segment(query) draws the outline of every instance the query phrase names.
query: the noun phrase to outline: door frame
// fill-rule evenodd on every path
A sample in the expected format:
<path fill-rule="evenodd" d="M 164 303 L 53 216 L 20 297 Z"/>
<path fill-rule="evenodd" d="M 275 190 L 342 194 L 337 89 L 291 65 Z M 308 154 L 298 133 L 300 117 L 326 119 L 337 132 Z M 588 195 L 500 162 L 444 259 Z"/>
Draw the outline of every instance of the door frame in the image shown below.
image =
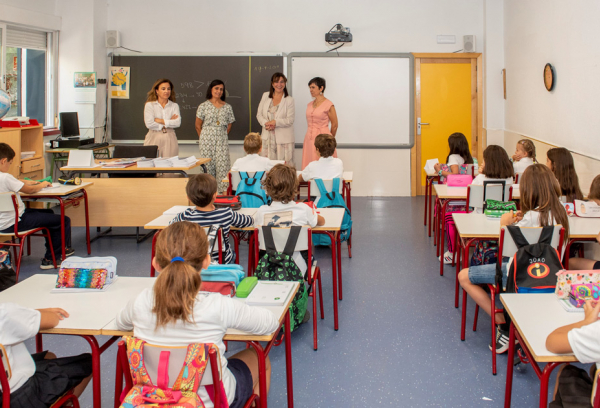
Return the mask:
<path fill-rule="evenodd" d="M 413 122 L 414 126 L 415 143 L 411 151 L 411 196 L 422 195 L 425 193 L 425 186 L 421 186 L 421 170 L 423 166 L 421 162 L 421 135 L 417 135 L 417 118 L 421 116 L 421 74 L 420 69 L 421 63 L 471 63 L 472 123 L 471 152 L 473 157 L 476 157 L 480 161 L 484 146 L 486 145 L 486 136 L 483 127 L 483 78 L 482 53 L 413 53 L 414 59 L 414 71 L 415 79 L 414 90 L 415 94 L 414 97 L 415 105 Z"/>

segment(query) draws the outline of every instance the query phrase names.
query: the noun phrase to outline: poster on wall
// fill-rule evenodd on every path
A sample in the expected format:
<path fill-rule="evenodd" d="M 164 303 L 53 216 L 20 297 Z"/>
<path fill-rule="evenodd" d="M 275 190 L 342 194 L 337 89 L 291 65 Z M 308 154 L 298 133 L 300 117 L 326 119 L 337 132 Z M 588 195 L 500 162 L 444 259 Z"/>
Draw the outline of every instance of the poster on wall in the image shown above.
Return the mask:
<path fill-rule="evenodd" d="M 96 88 L 96 72 L 74 72 L 74 88 Z"/>
<path fill-rule="evenodd" d="M 109 93 L 111 98 L 116 99 L 129 99 L 130 81 L 130 67 L 120 67 L 110 66 L 110 86 Z"/>

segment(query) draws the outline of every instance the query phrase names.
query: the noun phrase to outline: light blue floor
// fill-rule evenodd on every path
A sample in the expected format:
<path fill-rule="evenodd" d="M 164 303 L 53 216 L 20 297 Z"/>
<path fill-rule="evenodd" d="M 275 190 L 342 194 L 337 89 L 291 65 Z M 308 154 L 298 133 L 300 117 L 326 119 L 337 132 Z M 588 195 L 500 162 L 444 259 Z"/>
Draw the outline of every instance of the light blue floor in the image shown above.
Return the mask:
<path fill-rule="evenodd" d="M 411 407 L 437 406 L 446 407 L 502 407 L 504 402 L 506 355 L 498 356 L 498 376 L 491 374 L 490 321 L 486 314 L 480 314 L 478 332 L 471 332 L 474 302 L 469 303 L 466 342 L 460 341 L 460 309 L 454 309 L 454 268 L 447 265 L 444 278 L 439 276 L 439 267 L 432 238 L 428 238 L 423 222 L 423 198 L 355 198 L 352 204 L 354 227 L 352 260 L 343 244 L 344 301 L 339 302 L 340 330 L 335 332 L 333 325 L 330 250 L 321 248 L 315 253 L 323 272 L 325 320 L 319 320 L 319 351 L 312 350 L 312 324 L 301 327 L 292 335 L 295 407 L 369 407 L 378 406 Z M 92 256 L 115 255 L 118 259 L 118 274 L 125 276 L 149 276 L 151 240 L 138 245 L 134 239 L 103 239 L 92 243 Z M 515 372 L 513 390 L 513 407 L 532 407 L 538 404 L 539 383 L 531 367 L 520 365 Z M 269 407 L 286 407 L 285 354 L 282 346 L 271 351 L 273 372 Z M 45 347 L 61 356 L 86 352 L 89 348 L 84 340 L 76 337 L 45 335 Z M 116 345 L 102 355 L 102 371 L 103 407 L 112 407 L 113 399 Z M 42 252 L 39 246 L 31 256 L 24 258 L 21 279 L 42 272 L 38 267 Z M 83 228 L 74 228 L 73 239 L 76 255 L 85 256 L 85 237 Z M 91 407 L 91 385 L 81 399 L 82 407 Z M 242 265 L 246 265 L 247 245 L 241 247 Z M 231 354 L 243 346 L 230 343 Z M 28 345 L 33 352 L 35 346 L 31 340 Z M 130 229 L 123 229 L 118 232 L 135 232 Z"/>

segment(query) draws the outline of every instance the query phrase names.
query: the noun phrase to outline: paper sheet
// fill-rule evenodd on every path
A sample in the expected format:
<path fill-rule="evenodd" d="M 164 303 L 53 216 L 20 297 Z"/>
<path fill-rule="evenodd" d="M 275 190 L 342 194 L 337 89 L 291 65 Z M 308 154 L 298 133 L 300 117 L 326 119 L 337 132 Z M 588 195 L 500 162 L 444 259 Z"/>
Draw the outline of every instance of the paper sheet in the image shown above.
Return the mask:
<path fill-rule="evenodd" d="M 439 160 L 436 158 L 434 159 L 427 160 L 424 168 L 425 172 L 429 173 L 433 173 L 435 171 L 434 166 L 435 164 L 439 163 Z"/>

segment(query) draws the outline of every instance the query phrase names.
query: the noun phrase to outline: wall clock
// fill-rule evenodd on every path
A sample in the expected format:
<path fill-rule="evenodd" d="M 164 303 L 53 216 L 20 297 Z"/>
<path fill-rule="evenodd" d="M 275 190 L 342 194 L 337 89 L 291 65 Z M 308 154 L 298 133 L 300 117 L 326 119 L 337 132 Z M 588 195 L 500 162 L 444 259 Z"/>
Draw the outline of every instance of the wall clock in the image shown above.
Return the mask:
<path fill-rule="evenodd" d="M 548 91 L 552 90 L 555 83 L 555 71 L 553 66 L 549 63 L 548 62 L 545 66 L 543 75 L 544 81 L 545 86 Z"/>

